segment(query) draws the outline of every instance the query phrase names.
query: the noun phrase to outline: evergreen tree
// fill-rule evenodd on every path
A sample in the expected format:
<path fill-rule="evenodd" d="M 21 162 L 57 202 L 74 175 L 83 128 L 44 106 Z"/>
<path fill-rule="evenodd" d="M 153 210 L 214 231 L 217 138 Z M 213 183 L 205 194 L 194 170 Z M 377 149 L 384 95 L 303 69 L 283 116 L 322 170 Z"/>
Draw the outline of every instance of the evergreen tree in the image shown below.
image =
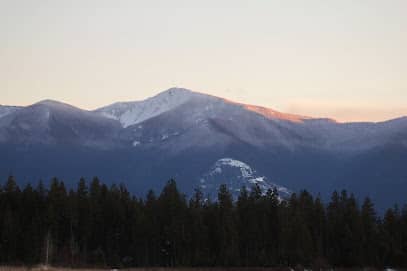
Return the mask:
<path fill-rule="evenodd" d="M 377 266 L 380 262 L 378 250 L 378 246 L 379 242 L 378 235 L 377 218 L 372 201 L 367 197 L 364 201 L 362 206 L 361 213 L 361 218 L 363 229 L 363 234 L 362 238 L 363 242 L 363 262 L 365 266 Z"/>
<path fill-rule="evenodd" d="M 163 263 L 168 266 L 173 266 L 178 265 L 185 261 L 180 254 L 180 250 L 186 246 L 186 233 L 185 229 L 186 219 L 186 211 L 187 207 L 185 197 L 179 193 L 175 180 L 170 180 L 163 189 L 158 199 L 159 218 L 162 226 L 160 230 L 161 236 L 161 248 Z"/>
<path fill-rule="evenodd" d="M 63 182 L 54 177 L 46 188 L 41 181 L 35 188 L 28 184 L 21 190 L 14 178 L 10 176 L 0 188 L 0 265 L 18 264 L 33 265 L 41 263 L 75 267 L 86 266 L 114 267 L 155 266 L 308 266 L 316 270 L 330 267 L 356 267 L 361 266 L 382 267 L 386 266 L 407 267 L 407 206 L 401 209 L 396 206 L 387 210 L 383 217 L 378 216 L 371 200 L 366 197 L 360 209 L 354 196 L 345 191 L 333 193 L 330 202 L 325 206 L 319 196 L 315 198 L 305 190 L 293 195 L 287 200 L 279 198 L 277 189 L 273 189 L 264 193 L 258 185 L 248 189 L 242 187 L 236 202 L 225 184 L 220 186 L 217 200 L 212 202 L 204 197 L 201 191 L 197 190 L 187 203 L 186 196 L 179 192 L 174 180 L 168 181 L 158 197 L 150 190 L 144 199 L 132 196 L 123 184 L 108 187 L 96 178 L 88 185 L 82 177 L 75 188 L 68 191 Z"/>
<path fill-rule="evenodd" d="M 229 266 L 237 265 L 238 257 L 237 234 L 235 218 L 233 207 L 233 203 L 232 196 L 227 188 L 224 184 L 219 187 L 218 198 L 218 206 L 217 210 L 218 214 L 218 218 L 219 242 L 219 256 L 217 261 L 220 265 Z"/>

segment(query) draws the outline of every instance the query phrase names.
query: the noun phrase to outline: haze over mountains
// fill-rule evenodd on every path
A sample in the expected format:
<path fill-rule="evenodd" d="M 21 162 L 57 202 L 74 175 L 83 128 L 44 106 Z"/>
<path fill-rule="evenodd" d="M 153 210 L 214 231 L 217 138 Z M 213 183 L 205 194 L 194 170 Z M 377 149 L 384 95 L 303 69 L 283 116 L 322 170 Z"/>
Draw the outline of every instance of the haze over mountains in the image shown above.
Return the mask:
<path fill-rule="evenodd" d="M 159 189 L 169 178 L 174 177 L 184 192 L 189 193 L 196 187 L 207 188 L 209 182 L 212 189 L 204 192 L 214 195 L 218 183 L 228 183 L 236 189 L 242 185 L 250 185 L 257 182 L 265 187 L 276 186 L 283 191 L 295 191 L 299 189 L 307 189 L 326 198 L 333 189 L 348 189 L 360 196 L 370 195 L 379 206 L 386 207 L 405 199 L 407 188 L 407 118 L 403 117 L 381 123 L 341 123 L 325 118 L 313 118 L 282 113 L 271 109 L 231 102 L 225 99 L 178 88 L 172 88 L 144 101 L 116 103 L 93 111 L 83 110 L 60 102 L 47 100 L 25 107 L 0 106 L 0 173 L 3 180 L 9 174 L 14 174 L 20 182 L 35 182 L 40 179 L 47 180 L 56 175 L 72 186 L 82 176 L 89 178 L 97 175 L 106 182 L 125 182 L 133 192 L 142 195 L 150 188 Z M 246 175 L 248 167 L 252 176 Z M 209 174 L 217 167 L 216 174 Z"/>

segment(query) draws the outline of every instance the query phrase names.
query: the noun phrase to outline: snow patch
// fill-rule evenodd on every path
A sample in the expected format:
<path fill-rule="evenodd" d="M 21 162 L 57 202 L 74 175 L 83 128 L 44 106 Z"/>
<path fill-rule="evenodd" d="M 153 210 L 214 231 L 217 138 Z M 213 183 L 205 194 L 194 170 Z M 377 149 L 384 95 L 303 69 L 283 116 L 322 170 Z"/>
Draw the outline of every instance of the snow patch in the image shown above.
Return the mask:
<path fill-rule="evenodd" d="M 171 110 L 183 104 L 188 101 L 197 94 L 188 90 L 180 88 L 172 88 L 155 96 L 142 101 L 117 103 L 97 110 L 95 111 L 106 117 L 119 120 L 124 128 L 137 124 Z"/>
<path fill-rule="evenodd" d="M 141 144 L 141 142 L 137 141 L 135 141 L 131 144 L 135 147 Z"/>
<path fill-rule="evenodd" d="M 210 194 L 216 198 L 217 189 L 222 182 L 227 181 L 226 184 L 231 192 L 240 192 L 242 186 L 244 186 L 250 191 L 254 185 L 258 185 L 264 195 L 269 189 L 275 189 L 279 192 L 280 200 L 283 198 L 287 198 L 291 193 L 291 191 L 285 187 L 276 184 L 268 181 L 267 177 L 263 176 L 258 176 L 256 170 L 252 169 L 248 164 L 238 160 L 230 158 L 224 158 L 217 160 L 210 170 L 200 179 L 200 187 L 204 192 L 206 194 Z M 237 197 L 238 193 L 234 193 L 234 196 Z"/>
<path fill-rule="evenodd" d="M 246 164 L 245 163 L 238 160 L 235 160 L 231 158 L 224 158 L 219 160 L 218 160 L 215 165 L 215 167 L 212 171 L 212 174 L 217 174 L 222 173 L 222 166 L 228 166 L 232 167 L 239 168 L 243 177 L 246 178 L 251 177 L 253 174 L 253 172 L 251 168 Z"/>

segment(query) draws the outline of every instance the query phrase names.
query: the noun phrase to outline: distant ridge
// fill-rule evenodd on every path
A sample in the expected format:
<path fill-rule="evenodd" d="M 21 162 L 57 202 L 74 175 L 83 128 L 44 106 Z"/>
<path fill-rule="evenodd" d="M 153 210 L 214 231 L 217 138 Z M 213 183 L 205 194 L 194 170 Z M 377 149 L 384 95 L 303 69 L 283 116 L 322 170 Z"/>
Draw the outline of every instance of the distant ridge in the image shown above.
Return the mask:
<path fill-rule="evenodd" d="M 380 206 L 389 206 L 404 199 L 407 186 L 407 118 L 403 117 L 384 122 L 340 123 L 330 119 L 318 118 L 283 113 L 269 108 L 233 102 L 226 99 L 181 88 L 172 88 L 141 101 L 115 103 L 92 111 L 84 110 L 59 101 L 46 100 L 24 107 L 0 106 L 0 177 L 6 178 L 10 171 L 20 175 L 21 179 L 33 182 L 59 176 L 72 185 L 82 176 L 89 178 L 96 176 L 107 182 L 125 182 L 134 193 L 144 194 L 146 189 L 159 188 L 170 178 L 174 177 L 184 193 L 191 193 L 195 187 L 205 186 L 205 193 L 215 195 L 218 185 L 223 182 L 228 183 L 236 192 L 242 184 L 247 185 L 257 184 L 266 189 L 273 187 L 281 188 L 280 193 L 304 189 L 327 196 L 334 190 L 348 189 L 363 197 L 368 195 Z M 251 168 L 251 174 L 243 174 L 247 168 Z"/>
<path fill-rule="evenodd" d="M 144 100 L 116 102 L 91 111 L 97 112 L 109 118 L 119 120 L 124 127 L 136 124 L 171 110 L 194 98 L 200 97 L 204 97 L 215 100 L 222 100 L 227 103 L 238 105 L 245 109 L 256 113 L 270 119 L 277 119 L 300 123 L 307 120 L 321 120 L 338 123 L 383 123 L 399 119 L 407 118 L 407 116 L 401 116 L 397 118 L 383 121 L 371 122 L 367 121 L 359 122 L 340 122 L 332 118 L 322 117 L 313 117 L 281 112 L 267 107 L 237 102 L 228 99 L 190 90 L 186 88 L 172 87 Z M 80 109 L 67 103 L 50 99 L 46 99 L 33 104 L 40 104 L 52 106 L 69 106 Z M 24 106 L 0 105 L 0 118 L 11 112 L 16 111 Z M 80 110 L 89 111 L 82 109 Z"/>

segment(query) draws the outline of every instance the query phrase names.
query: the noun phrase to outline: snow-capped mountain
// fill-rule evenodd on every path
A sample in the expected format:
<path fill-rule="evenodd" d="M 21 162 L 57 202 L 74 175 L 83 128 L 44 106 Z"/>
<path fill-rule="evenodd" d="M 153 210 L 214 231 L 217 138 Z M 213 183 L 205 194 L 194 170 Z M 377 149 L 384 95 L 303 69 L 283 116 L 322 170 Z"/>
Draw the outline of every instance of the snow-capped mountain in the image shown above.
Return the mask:
<path fill-rule="evenodd" d="M 259 147 L 283 147 L 291 150 L 304 147 L 338 151 L 343 152 L 360 152 L 393 142 L 394 138 L 402 139 L 407 133 L 407 119 L 403 118 L 386 122 L 376 123 L 339 123 L 331 119 L 309 117 L 283 113 L 267 108 L 237 103 L 221 98 L 194 92 L 186 89 L 172 88 L 144 101 L 122 103 L 118 103 L 96 110 L 95 113 L 120 121 L 124 129 L 123 136 L 127 138 L 130 146 L 140 147 L 146 145 L 159 147 L 173 151 L 181 151 L 191 147 L 212 146 L 229 144 L 237 141 Z"/>
<path fill-rule="evenodd" d="M 245 111 L 250 111 L 269 119 L 277 119 L 295 122 L 302 122 L 311 119 L 310 117 L 296 115 L 278 112 L 278 111 L 263 107 L 238 103 L 221 98 L 196 92 L 182 88 L 171 88 L 155 96 L 142 101 L 128 102 L 119 102 L 96 110 L 94 111 L 106 117 L 118 120 L 121 122 L 124 128 L 137 124 L 175 109 L 189 102 L 194 102 L 196 103 L 200 101 L 204 103 L 204 111 L 200 110 L 200 113 L 206 113 L 207 117 L 211 112 L 213 114 L 214 104 L 227 104 L 233 107 L 242 109 Z"/>
<path fill-rule="evenodd" d="M 125 128 L 142 122 L 174 109 L 186 102 L 201 95 L 186 89 L 178 88 L 173 88 L 154 96 L 143 101 L 129 102 L 120 102 L 101 108 L 95 111 L 105 116 L 117 120 L 119 120 L 123 127 Z"/>
<path fill-rule="evenodd" d="M 199 186 L 204 194 L 210 196 L 211 199 L 216 198 L 219 186 L 222 184 L 226 184 L 228 188 L 236 200 L 243 186 L 249 191 L 256 185 L 260 188 L 263 194 L 267 193 L 267 191 L 276 189 L 280 198 L 288 198 L 292 192 L 286 188 L 269 181 L 267 177 L 258 175 L 257 171 L 253 169 L 247 164 L 241 161 L 230 158 L 221 158 L 199 179 Z"/>
<path fill-rule="evenodd" d="M 232 102 L 226 99 L 178 88 L 172 88 L 143 101 L 117 103 L 92 111 L 83 110 L 60 102 L 47 100 L 25 107 L 0 107 L 0 174 L 4 179 L 10 172 L 32 182 L 58 176 L 73 183 L 82 176 L 90 178 L 96 175 L 108 182 L 124 182 L 135 192 L 142 194 L 149 188 L 159 189 L 168 178 L 174 177 L 185 192 L 191 192 L 203 178 L 207 185 L 217 186 L 217 181 L 233 181 L 233 189 L 239 189 L 239 185 L 255 182 L 266 187 L 275 185 L 269 180 L 277 180 L 279 185 L 292 191 L 307 189 L 327 196 L 334 189 L 347 188 L 360 195 L 370 195 L 379 205 L 388 206 L 404 197 L 407 186 L 407 117 L 376 123 L 339 123 L 330 119 L 309 117 L 283 113 L 272 109 Z M 223 170 L 221 175 L 209 174 L 211 168 Z M 224 158 L 233 156 L 233 161 L 245 161 L 239 168 L 236 163 Z M 241 175 L 247 167 L 251 168 L 251 177 Z"/>

